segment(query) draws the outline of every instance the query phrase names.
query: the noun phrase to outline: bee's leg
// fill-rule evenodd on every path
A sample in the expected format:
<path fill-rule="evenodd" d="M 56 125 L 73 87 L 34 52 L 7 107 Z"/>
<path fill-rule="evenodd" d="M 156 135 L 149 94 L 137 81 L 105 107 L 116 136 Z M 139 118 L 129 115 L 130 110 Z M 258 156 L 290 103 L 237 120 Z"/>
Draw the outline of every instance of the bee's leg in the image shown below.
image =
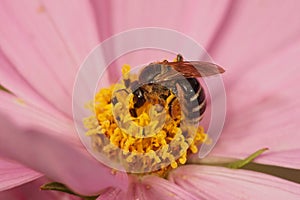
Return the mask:
<path fill-rule="evenodd" d="M 132 107 L 129 111 L 131 115 L 131 116 L 136 118 L 137 116 L 136 110 L 133 108 Z"/>
<path fill-rule="evenodd" d="M 114 92 L 116 92 L 120 93 L 121 92 L 125 92 L 128 96 L 129 92 L 125 89 L 119 89 Z"/>
<path fill-rule="evenodd" d="M 130 79 L 123 79 L 125 87 L 128 88 L 130 84 Z"/>

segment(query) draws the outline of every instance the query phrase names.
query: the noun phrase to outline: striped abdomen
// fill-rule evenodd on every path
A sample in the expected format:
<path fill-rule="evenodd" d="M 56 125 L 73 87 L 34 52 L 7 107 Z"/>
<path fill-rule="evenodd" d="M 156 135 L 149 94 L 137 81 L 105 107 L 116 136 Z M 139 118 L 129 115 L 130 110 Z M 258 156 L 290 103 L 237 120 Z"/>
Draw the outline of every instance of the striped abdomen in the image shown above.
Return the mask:
<path fill-rule="evenodd" d="M 198 123 L 202 118 L 205 111 L 206 107 L 205 93 L 204 90 L 197 79 L 193 78 L 188 78 L 184 80 L 175 80 L 172 85 L 172 87 L 170 83 L 170 88 L 171 86 L 172 90 L 177 97 L 181 98 L 181 103 L 182 110 L 186 118 L 190 120 L 194 123 Z"/>

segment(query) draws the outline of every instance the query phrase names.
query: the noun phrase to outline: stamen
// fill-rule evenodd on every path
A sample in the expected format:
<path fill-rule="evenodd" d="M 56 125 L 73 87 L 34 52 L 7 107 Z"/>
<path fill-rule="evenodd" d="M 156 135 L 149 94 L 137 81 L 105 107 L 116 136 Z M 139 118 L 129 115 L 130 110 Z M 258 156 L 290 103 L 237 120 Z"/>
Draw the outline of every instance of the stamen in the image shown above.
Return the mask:
<path fill-rule="evenodd" d="M 146 101 L 141 107 L 137 108 L 134 105 L 134 96 L 125 85 L 125 81 L 131 83 L 138 80 L 137 75 L 129 73 L 130 69 L 130 65 L 124 65 L 122 70 L 123 78 L 123 82 L 115 84 L 110 87 L 101 89 L 96 95 L 94 101 L 88 102 L 86 108 L 90 109 L 93 114 L 83 120 L 86 130 L 86 135 L 91 137 L 92 146 L 95 151 L 101 153 L 114 162 L 122 162 L 122 164 L 128 172 L 134 171 L 138 167 L 143 174 L 155 173 L 162 176 L 170 169 L 175 168 L 186 163 L 188 155 L 192 153 L 197 153 L 199 144 L 206 142 L 208 138 L 201 126 L 197 128 L 180 124 L 185 117 L 181 114 L 179 102 L 177 99 L 173 102 L 176 96 L 168 89 L 158 85 L 153 86 L 151 84 L 143 86 L 150 91 L 154 88 L 167 95 L 166 99 L 162 99 L 154 91 L 148 94 Z M 133 116 L 129 111 L 131 109 L 135 110 L 137 116 Z M 169 111 L 169 105 L 172 100 L 172 115 Z"/>

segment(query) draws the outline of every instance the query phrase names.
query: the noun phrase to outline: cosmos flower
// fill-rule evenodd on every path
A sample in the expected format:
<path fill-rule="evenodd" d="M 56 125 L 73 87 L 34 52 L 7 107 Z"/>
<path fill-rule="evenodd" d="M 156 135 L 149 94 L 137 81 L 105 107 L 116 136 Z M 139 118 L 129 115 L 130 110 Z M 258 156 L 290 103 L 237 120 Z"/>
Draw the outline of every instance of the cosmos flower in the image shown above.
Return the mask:
<path fill-rule="evenodd" d="M 0 138 L 0 190 L 4 191 L 29 182 L 43 176 L 65 184 L 78 193 L 86 195 L 95 195 L 101 193 L 100 199 L 260 199 L 264 198 L 283 199 L 300 199 L 299 184 L 274 176 L 251 170 L 227 168 L 215 165 L 223 159 L 243 159 L 259 149 L 270 149 L 256 158 L 255 162 L 271 166 L 280 166 L 295 169 L 300 167 L 299 129 L 298 120 L 300 116 L 298 92 L 300 42 L 299 37 L 300 26 L 298 21 L 300 5 L 298 1 L 277 2 L 269 1 L 223 1 L 215 2 L 207 1 L 121 2 L 81 1 L 72 4 L 68 1 L 52 1 L 42 2 L 33 0 L 27 2 L 1 1 L 0 12 L 1 25 L 0 30 L 0 84 L 11 92 L 1 91 L 0 120 L 1 133 Z M 181 166 L 169 172 L 167 179 L 154 176 L 146 176 L 139 182 L 135 177 L 121 172 L 112 173 L 111 169 L 97 161 L 87 152 L 77 136 L 72 119 L 72 92 L 74 80 L 80 64 L 94 46 L 113 35 L 129 29 L 150 26 L 173 29 L 188 35 L 204 46 L 216 62 L 226 66 L 224 77 L 227 95 L 227 118 L 221 138 L 209 156 L 198 163 L 191 160 L 190 164 Z M 15 194 L 26 191 L 18 188 L 10 192 L 18 198 Z M 8 191 L 3 193 L 7 197 L 11 197 Z"/>

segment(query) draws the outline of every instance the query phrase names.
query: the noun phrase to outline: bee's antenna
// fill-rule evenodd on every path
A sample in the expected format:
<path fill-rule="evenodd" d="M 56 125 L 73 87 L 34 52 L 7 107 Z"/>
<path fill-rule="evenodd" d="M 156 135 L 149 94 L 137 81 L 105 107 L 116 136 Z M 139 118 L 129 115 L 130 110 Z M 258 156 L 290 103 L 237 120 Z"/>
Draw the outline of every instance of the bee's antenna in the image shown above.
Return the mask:
<path fill-rule="evenodd" d="M 176 58 L 177 62 L 182 62 L 183 60 L 183 56 L 180 54 L 178 54 Z"/>

